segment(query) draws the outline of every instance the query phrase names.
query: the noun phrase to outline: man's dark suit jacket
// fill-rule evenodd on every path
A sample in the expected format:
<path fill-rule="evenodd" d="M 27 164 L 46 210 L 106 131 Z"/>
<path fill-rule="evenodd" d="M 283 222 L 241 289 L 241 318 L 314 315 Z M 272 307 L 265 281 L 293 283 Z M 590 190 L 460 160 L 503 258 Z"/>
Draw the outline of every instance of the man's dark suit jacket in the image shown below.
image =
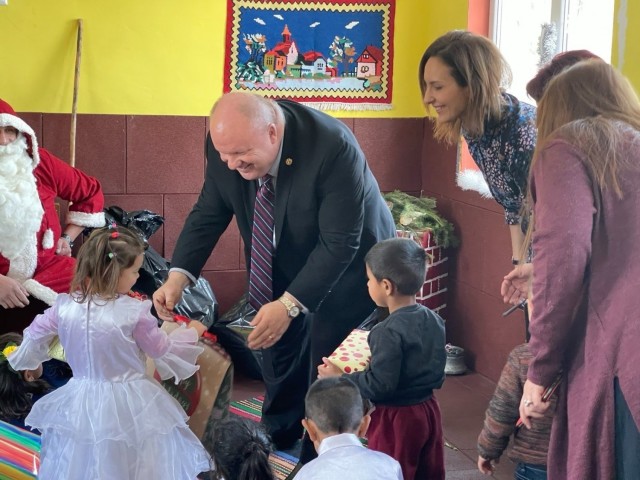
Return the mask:
<path fill-rule="evenodd" d="M 283 147 L 276 183 L 275 223 L 276 251 L 274 262 L 274 299 L 286 290 L 312 312 L 319 309 L 349 311 L 361 300 L 368 300 L 364 256 L 376 242 L 395 235 L 394 222 L 382 197 L 377 183 L 367 165 L 364 155 L 350 129 L 341 122 L 325 114 L 293 102 L 281 100 L 278 104 L 282 107 L 286 121 Z M 208 161 L 204 186 L 179 238 L 172 260 L 172 266 L 185 269 L 197 277 L 215 245 L 234 215 L 245 246 L 246 265 L 250 266 L 253 208 L 259 181 L 247 181 L 221 161 L 209 135 L 205 144 Z"/>
<path fill-rule="evenodd" d="M 286 290 L 305 306 L 312 314 L 294 319 L 283 336 L 273 347 L 263 350 L 263 375 L 266 389 L 262 419 L 278 448 L 285 448 L 302 435 L 301 420 L 304 416 L 304 397 L 315 367 L 338 346 L 351 330 L 362 322 L 375 307 L 368 294 L 364 256 L 376 242 L 395 236 L 394 221 L 353 133 L 339 120 L 294 102 L 280 100 L 285 119 L 284 141 L 276 179 L 275 222 L 276 249 L 273 267 L 274 300 Z M 253 209 L 259 181 L 246 181 L 222 161 L 209 136 L 206 141 L 207 167 L 205 182 L 200 196 L 188 218 L 176 246 L 172 266 L 184 269 L 197 277 L 216 243 L 235 215 L 245 246 L 246 265 L 250 268 Z M 314 455 L 313 445 L 306 441 L 302 449 Z"/>

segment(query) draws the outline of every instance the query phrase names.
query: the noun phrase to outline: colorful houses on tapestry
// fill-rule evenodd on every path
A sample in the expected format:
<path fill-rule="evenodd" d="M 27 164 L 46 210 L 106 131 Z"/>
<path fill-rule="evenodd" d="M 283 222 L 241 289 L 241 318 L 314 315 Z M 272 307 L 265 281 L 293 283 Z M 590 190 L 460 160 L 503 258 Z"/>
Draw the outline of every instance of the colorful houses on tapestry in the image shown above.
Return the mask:
<path fill-rule="evenodd" d="M 338 76 L 338 68 L 329 65 L 330 63 L 321 52 L 311 50 L 301 53 L 296 42 L 292 36 L 286 24 L 282 32 L 282 40 L 264 54 L 262 66 L 272 74 L 279 76 L 288 76 L 296 78 L 323 77 L 333 77 Z M 371 76 L 379 76 L 382 72 L 383 50 L 375 46 L 369 44 L 355 61 L 351 60 L 349 64 L 356 67 L 347 71 L 346 76 L 355 76 L 361 79 L 365 79 Z"/>
<path fill-rule="evenodd" d="M 363 51 L 356 61 L 356 76 L 363 79 L 372 76 L 380 76 L 382 72 L 383 51 L 379 48 L 369 44 Z"/>

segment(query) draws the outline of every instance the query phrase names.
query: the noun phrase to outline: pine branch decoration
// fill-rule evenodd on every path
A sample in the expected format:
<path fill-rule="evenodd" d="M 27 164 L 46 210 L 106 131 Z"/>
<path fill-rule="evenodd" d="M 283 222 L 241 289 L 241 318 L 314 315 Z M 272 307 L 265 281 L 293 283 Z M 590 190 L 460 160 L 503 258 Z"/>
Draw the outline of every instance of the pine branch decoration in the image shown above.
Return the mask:
<path fill-rule="evenodd" d="M 383 195 L 390 209 L 398 230 L 408 231 L 416 235 L 418 235 L 427 230 L 431 230 L 438 245 L 445 248 L 450 247 L 456 247 L 459 243 L 457 238 L 454 234 L 454 228 L 452 224 L 441 216 L 436 209 L 436 203 L 435 199 L 428 197 L 416 197 L 400 191 L 396 190 Z"/>

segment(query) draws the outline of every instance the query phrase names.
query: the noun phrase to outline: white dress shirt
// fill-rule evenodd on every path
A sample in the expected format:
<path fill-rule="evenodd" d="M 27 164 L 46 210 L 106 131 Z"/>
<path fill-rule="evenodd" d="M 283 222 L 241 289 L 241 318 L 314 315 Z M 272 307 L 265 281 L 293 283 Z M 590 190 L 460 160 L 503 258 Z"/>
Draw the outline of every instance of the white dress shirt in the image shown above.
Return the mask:
<path fill-rule="evenodd" d="M 335 480 L 345 478 L 352 480 L 403 480 L 400 464 L 394 459 L 384 453 L 371 450 L 365 448 L 355 434 L 345 433 L 325 438 L 321 443 L 318 452 L 318 457 L 302 467 L 294 480 Z"/>

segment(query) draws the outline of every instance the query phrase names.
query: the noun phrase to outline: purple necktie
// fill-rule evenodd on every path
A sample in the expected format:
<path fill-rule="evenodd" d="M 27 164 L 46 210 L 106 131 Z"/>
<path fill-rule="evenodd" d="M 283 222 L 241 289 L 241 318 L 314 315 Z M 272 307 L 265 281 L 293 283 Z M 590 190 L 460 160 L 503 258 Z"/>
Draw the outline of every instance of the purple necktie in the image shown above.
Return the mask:
<path fill-rule="evenodd" d="M 264 304 L 273 301 L 272 270 L 274 247 L 273 243 L 274 239 L 274 211 L 275 195 L 272 176 L 267 174 L 262 179 L 262 183 L 258 191 L 255 202 L 252 236 L 251 261 L 249 277 L 249 302 L 256 311 Z"/>

